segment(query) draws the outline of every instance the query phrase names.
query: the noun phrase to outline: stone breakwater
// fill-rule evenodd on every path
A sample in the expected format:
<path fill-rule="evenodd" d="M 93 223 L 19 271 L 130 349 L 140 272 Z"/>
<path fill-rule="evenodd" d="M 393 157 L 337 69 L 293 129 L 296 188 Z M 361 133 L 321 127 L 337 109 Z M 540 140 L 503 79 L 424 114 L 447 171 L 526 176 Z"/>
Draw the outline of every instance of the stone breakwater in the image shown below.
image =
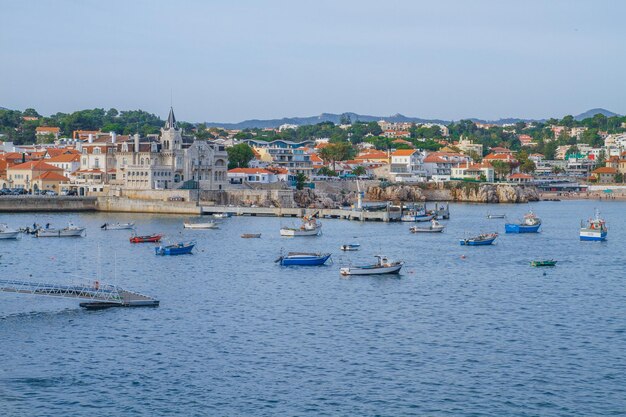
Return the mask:
<path fill-rule="evenodd" d="M 526 203 L 530 201 L 539 201 L 540 197 L 538 190 L 533 186 L 505 184 L 487 184 L 456 182 L 457 183 L 414 185 L 392 185 L 384 187 L 379 186 L 369 187 L 365 199 L 376 201 L 448 201 L 482 203 Z"/>

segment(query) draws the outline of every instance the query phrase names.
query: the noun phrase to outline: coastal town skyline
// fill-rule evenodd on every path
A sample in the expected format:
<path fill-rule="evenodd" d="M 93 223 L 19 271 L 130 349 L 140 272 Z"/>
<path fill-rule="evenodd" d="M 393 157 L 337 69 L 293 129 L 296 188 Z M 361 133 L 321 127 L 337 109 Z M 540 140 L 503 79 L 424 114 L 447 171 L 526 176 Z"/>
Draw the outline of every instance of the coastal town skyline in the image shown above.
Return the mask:
<path fill-rule="evenodd" d="M 2 11 L 7 20 L 0 30 L 0 56 L 4 63 L 0 73 L 9 82 L 0 84 L 1 106 L 11 109 L 34 107 L 44 115 L 93 107 L 139 109 L 160 115 L 164 103 L 172 103 L 189 121 L 233 123 L 248 119 L 267 119 L 353 111 L 360 114 L 387 115 L 398 113 L 429 119 L 458 120 L 465 118 L 492 120 L 509 117 L 539 119 L 575 114 L 598 106 L 624 115 L 623 86 L 620 81 L 626 58 L 616 53 L 626 33 L 618 18 L 626 9 L 622 4 L 569 2 L 566 7 L 558 3 L 528 2 L 519 5 L 478 2 L 415 3 L 395 2 L 384 6 L 371 2 L 318 3 L 315 8 L 281 2 L 231 4 L 187 2 L 182 6 L 161 2 L 114 3 L 108 8 L 93 3 L 43 2 L 32 8 L 28 2 L 7 4 Z M 90 24 L 61 24 L 68 21 Z"/>

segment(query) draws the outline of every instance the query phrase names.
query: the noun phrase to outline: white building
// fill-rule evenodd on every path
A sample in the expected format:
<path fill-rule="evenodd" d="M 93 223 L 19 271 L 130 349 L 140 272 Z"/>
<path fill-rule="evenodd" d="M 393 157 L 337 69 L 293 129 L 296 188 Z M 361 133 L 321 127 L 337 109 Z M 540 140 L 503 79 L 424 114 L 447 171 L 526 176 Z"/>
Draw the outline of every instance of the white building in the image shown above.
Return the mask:
<path fill-rule="evenodd" d="M 423 163 L 424 155 L 419 150 L 409 149 L 395 150 L 391 155 L 390 174 L 389 174 L 392 180 L 398 182 L 422 182 L 426 181 L 426 171 L 424 170 Z"/>

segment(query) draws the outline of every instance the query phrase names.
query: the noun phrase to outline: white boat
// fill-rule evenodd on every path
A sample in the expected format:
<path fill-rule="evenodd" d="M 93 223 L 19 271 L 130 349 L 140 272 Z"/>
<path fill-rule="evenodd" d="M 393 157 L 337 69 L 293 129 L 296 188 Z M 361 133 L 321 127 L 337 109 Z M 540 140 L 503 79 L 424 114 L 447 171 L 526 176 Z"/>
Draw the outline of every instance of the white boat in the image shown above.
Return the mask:
<path fill-rule="evenodd" d="M 79 227 L 69 223 L 67 227 L 61 229 L 49 228 L 43 228 L 38 230 L 36 234 L 37 237 L 82 237 L 86 227 Z"/>
<path fill-rule="evenodd" d="M 20 232 L 19 230 L 11 229 L 5 224 L 0 224 L 0 239 L 16 239 L 20 236 Z"/>
<path fill-rule="evenodd" d="M 435 214 L 426 212 L 425 210 L 410 210 L 401 216 L 401 221 L 406 222 L 426 222 L 432 220 L 435 216 Z"/>
<path fill-rule="evenodd" d="M 106 223 L 101 226 L 102 231 L 103 230 L 124 230 L 133 229 L 135 224 L 134 222 L 129 222 L 131 223 Z"/>
<path fill-rule="evenodd" d="M 601 218 L 598 210 L 596 208 L 595 218 L 589 219 L 586 226 L 581 220 L 581 226 L 579 236 L 581 241 L 605 241 L 608 233 L 608 230 L 605 221 Z"/>
<path fill-rule="evenodd" d="M 504 214 L 487 214 L 487 219 L 502 219 L 506 218 L 506 215 Z"/>
<path fill-rule="evenodd" d="M 280 230 L 280 235 L 283 236 L 293 237 L 294 236 L 316 236 L 320 234 L 322 225 L 321 222 L 316 221 L 313 217 L 307 217 L 305 216 L 302 221 L 302 225 L 298 228 L 282 227 Z"/>
<path fill-rule="evenodd" d="M 217 229 L 218 227 L 217 223 L 216 222 L 212 222 L 196 223 L 184 222 L 184 228 L 191 229 Z"/>
<path fill-rule="evenodd" d="M 224 213 L 216 213 L 212 215 L 214 216 L 212 217 L 221 219 L 225 218 L 228 218 L 232 216 L 232 213 L 226 212 Z"/>
<path fill-rule="evenodd" d="M 433 219 L 432 218 L 430 226 L 426 227 L 422 227 L 414 226 L 409 229 L 412 233 L 438 233 L 442 232 L 445 228 L 445 226 L 441 225 L 437 220 Z"/>
<path fill-rule="evenodd" d="M 352 244 L 345 244 L 340 247 L 341 250 L 344 251 L 358 251 L 360 247 L 360 244 L 356 243 Z"/>
<path fill-rule="evenodd" d="M 340 270 L 340 274 L 345 276 L 348 275 L 371 275 L 394 274 L 398 274 L 404 263 L 401 261 L 390 261 L 386 256 L 376 255 L 377 261 L 375 264 L 362 266 L 348 267 L 342 267 Z"/>

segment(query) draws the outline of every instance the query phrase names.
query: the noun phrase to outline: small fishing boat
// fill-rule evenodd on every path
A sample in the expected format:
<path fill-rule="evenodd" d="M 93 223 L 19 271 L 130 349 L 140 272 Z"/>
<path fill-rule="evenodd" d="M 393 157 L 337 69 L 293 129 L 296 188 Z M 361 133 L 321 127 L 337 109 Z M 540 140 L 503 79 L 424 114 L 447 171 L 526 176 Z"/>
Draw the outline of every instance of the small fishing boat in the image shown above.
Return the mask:
<path fill-rule="evenodd" d="M 424 227 L 413 226 L 409 229 L 411 233 L 438 233 L 442 232 L 445 228 L 445 226 L 441 225 L 437 220 L 433 219 L 432 218 L 430 226 Z"/>
<path fill-rule="evenodd" d="M 219 228 L 218 224 L 215 222 L 208 221 L 210 222 L 196 223 L 184 222 L 184 228 L 191 229 L 215 229 Z"/>
<path fill-rule="evenodd" d="M 316 221 L 313 217 L 308 217 L 303 217 L 301 226 L 298 228 L 282 227 L 280 230 L 280 235 L 283 236 L 293 237 L 294 236 L 316 236 L 320 234 L 322 225 L 321 222 Z"/>
<path fill-rule="evenodd" d="M 290 252 L 286 255 L 281 255 L 275 262 L 280 264 L 282 266 L 316 266 L 323 265 L 331 257 L 331 253 L 308 253 L 294 252 Z"/>
<path fill-rule="evenodd" d="M 608 233 L 608 230 L 605 221 L 601 218 L 598 210 L 596 208 L 595 214 L 595 218 L 589 219 L 586 226 L 581 222 L 580 234 L 579 235 L 581 241 L 605 241 Z"/>
<path fill-rule="evenodd" d="M 377 260 L 376 264 L 350 267 L 344 267 L 340 268 L 340 274 L 345 276 L 350 275 L 371 275 L 394 274 L 398 274 L 404 263 L 401 261 L 390 261 L 386 256 L 376 255 Z"/>
<path fill-rule="evenodd" d="M 20 234 L 19 230 L 9 228 L 6 224 L 0 224 L 0 239 L 16 239 L 18 238 Z"/>
<path fill-rule="evenodd" d="M 130 243 L 153 243 L 160 242 L 162 235 L 160 234 L 151 234 L 153 235 L 135 236 L 130 237 Z"/>
<path fill-rule="evenodd" d="M 411 209 L 401 216 L 401 221 L 406 222 L 426 222 L 431 220 L 435 217 L 435 213 L 428 211 L 428 212 L 424 209 Z"/>
<path fill-rule="evenodd" d="M 541 221 L 531 210 L 525 215 L 523 220 L 518 223 L 509 223 L 505 224 L 505 233 L 537 233 L 541 225 Z"/>
<path fill-rule="evenodd" d="M 259 238 L 261 237 L 261 233 L 248 233 L 247 234 L 243 234 L 242 233 L 241 238 Z"/>
<path fill-rule="evenodd" d="M 133 229 L 135 224 L 134 222 L 131 222 L 127 223 L 104 223 L 101 227 L 102 230 L 124 230 Z"/>
<path fill-rule="evenodd" d="M 36 237 L 82 237 L 84 232 L 86 228 L 76 226 L 69 222 L 67 227 L 61 229 L 49 228 L 49 227 L 38 229 L 36 233 Z"/>
<path fill-rule="evenodd" d="M 215 218 L 222 219 L 226 218 L 230 218 L 232 215 L 232 213 L 226 212 L 222 213 L 214 213 L 213 216 Z"/>
<path fill-rule="evenodd" d="M 441 205 L 440 207 L 437 203 L 435 206 L 435 212 L 436 214 L 435 219 L 439 219 L 446 220 L 450 219 L 449 205 L 447 202 L 445 206 Z"/>
<path fill-rule="evenodd" d="M 340 247 L 341 250 L 344 251 L 358 251 L 360 247 L 360 244 L 356 243 L 352 244 L 345 244 Z"/>
<path fill-rule="evenodd" d="M 498 233 L 488 233 L 486 234 L 481 234 L 477 236 L 473 237 L 460 239 L 460 245 L 474 246 L 491 245 L 496 239 L 498 237 Z"/>
<path fill-rule="evenodd" d="M 169 256 L 187 254 L 191 254 L 196 242 L 192 241 L 190 242 L 181 242 L 181 243 L 164 246 L 159 246 L 155 248 L 155 253 L 162 256 L 169 255 Z"/>
<path fill-rule="evenodd" d="M 549 267 L 556 266 L 557 261 L 555 260 L 533 260 L 535 261 L 531 261 L 531 266 L 536 267 Z"/>
<path fill-rule="evenodd" d="M 488 213 L 486 217 L 488 218 L 486 219 L 502 219 L 506 218 L 506 215 L 504 214 L 492 214 Z"/>

